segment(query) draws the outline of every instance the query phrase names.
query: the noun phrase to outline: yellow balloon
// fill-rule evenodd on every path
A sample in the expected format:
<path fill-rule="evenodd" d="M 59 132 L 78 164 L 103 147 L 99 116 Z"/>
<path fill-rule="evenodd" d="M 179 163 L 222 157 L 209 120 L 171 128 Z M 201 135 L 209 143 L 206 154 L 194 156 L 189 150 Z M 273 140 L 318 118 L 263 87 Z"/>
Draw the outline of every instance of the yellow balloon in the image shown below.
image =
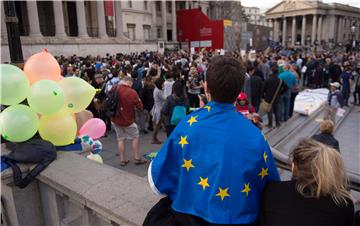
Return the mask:
<path fill-rule="evenodd" d="M 89 159 L 97 162 L 101 164 L 103 164 L 103 160 L 101 156 L 98 154 L 90 154 L 86 157 Z"/>
<path fill-rule="evenodd" d="M 76 121 L 74 117 L 71 113 L 63 114 L 64 111 L 53 115 L 47 116 L 42 116 L 39 121 L 39 133 L 42 139 L 49 141 L 56 146 L 61 146 L 70 144 L 74 141 L 77 132 L 77 128 Z"/>
<path fill-rule="evenodd" d="M 80 112 L 86 109 L 86 108 L 91 102 L 96 92 L 94 87 L 93 87 L 82 79 L 75 77 L 68 77 L 59 81 L 59 85 L 63 88 L 65 97 L 65 102 L 67 107 L 71 112 L 76 113 Z"/>

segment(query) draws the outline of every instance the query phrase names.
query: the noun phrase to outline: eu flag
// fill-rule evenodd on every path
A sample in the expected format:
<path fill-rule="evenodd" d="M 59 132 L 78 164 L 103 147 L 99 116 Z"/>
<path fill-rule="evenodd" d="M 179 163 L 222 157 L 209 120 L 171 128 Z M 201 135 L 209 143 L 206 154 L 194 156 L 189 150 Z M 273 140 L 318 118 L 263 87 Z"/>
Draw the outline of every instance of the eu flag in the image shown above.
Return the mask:
<path fill-rule="evenodd" d="M 269 146 L 261 132 L 249 121 L 236 111 L 234 105 L 211 102 L 206 106 L 192 113 L 180 122 L 149 167 L 149 183 L 155 191 L 169 196 L 173 202 L 172 207 L 176 212 L 191 214 L 202 218 L 210 223 L 221 224 L 249 224 L 257 221 L 259 211 L 261 194 L 267 182 L 280 180 Z"/>

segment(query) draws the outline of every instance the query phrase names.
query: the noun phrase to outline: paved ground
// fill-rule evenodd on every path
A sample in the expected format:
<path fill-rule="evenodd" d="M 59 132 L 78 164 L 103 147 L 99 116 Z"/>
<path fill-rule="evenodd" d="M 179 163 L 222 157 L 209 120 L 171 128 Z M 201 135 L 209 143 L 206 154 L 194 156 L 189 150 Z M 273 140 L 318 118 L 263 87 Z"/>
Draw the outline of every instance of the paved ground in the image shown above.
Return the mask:
<path fill-rule="evenodd" d="M 112 166 L 129 172 L 139 176 L 143 177 L 147 176 L 147 171 L 149 163 L 142 165 L 135 165 L 132 160 L 133 160 L 133 156 L 132 152 L 131 143 L 130 141 L 126 141 L 126 156 L 131 162 L 124 167 L 120 166 L 120 161 L 117 146 L 115 134 L 114 132 L 110 132 L 107 137 L 101 139 L 103 146 L 103 150 L 101 156 L 103 157 L 104 163 Z M 157 145 L 151 144 L 152 138 L 152 134 L 151 132 L 148 134 L 140 134 L 140 151 L 142 155 L 147 154 L 160 149 L 162 145 Z M 160 131 L 158 137 L 163 143 L 166 139 L 166 135 L 164 131 Z"/>
<path fill-rule="evenodd" d="M 340 146 L 340 151 L 348 170 L 355 172 L 360 174 L 360 106 L 353 106 L 352 110 L 345 120 L 342 123 L 335 133 L 335 137 L 339 140 Z"/>

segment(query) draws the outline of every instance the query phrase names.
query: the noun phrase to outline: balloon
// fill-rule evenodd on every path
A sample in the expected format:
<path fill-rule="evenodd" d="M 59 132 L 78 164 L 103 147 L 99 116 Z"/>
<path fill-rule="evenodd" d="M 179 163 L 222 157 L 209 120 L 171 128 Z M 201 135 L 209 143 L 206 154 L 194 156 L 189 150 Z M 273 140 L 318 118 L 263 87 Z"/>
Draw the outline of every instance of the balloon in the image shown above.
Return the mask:
<path fill-rule="evenodd" d="M 87 135 L 91 137 L 91 138 L 95 140 L 101 137 L 105 134 L 106 130 L 106 126 L 102 119 L 97 118 L 93 118 L 89 120 L 80 128 L 79 132 L 79 136 Z"/>
<path fill-rule="evenodd" d="M 89 159 L 97 162 L 103 164 L 103 160 L 102 157 L 98 154 L 90 154 L 86 157 Z"/>
<path fill-rule="evenodd" d="M 30 85 L 28 80 L 25 74 L 22 70 L 15 66 L 8 64 L 0 64 L 0 77 L 1 93 L 0 104 L 5 105 L 12 105 L 17 104 L 21 102 L 26 98 L 30 91 Z"/>
<path fill-rule="evenodd" d="M 13 105 L 5 109 L 1 114 L 1 133 L 4 139 L 14 142 L 22 142 L 27 140 L 33 137 L 36 133 L 39 127 L 39 121 L 38 117 L 34 111 L 28 106 L 19 104 L 20 105 Z"/>
<path fill-rule="evenodd" d="M 49 141 L 56 146 L 61 146 L 70 144 L 75 140 L 77 130 L 76 123 L 75 119 L 72 114 L 68 113 L 58 113 L 48 116 L 41 116 L 39 123 L 39 133 L 42 139 Z"/>
<path fill-rule="evenodd" d="M 89 84 L 82 79 L 75 77 L 68 77 L 59 81 L 59 85 L 63 88 L 65 96 L 65 103 L 68 108 L 71 112 L 76 113 L 80 112 L 86 109 L 86 108 L 91 102 L 95 94 L 95 89 Z"/>
<path fill-rule="evenodd" d="M 51 80 L 40 80 L 32 85 L 31 88 L 30 94 L 28 97 L 28 102 L 31 108 L 35 110 L 35 111 L 44 115 L 50 115 L 55 113 L 59 111 L 64 105 L 65 99 L 63 89 L 55 82 Z"/>
<path fill-rule="evenodd" d="M 61 77 L 61 70 L 59 65 L 55 58 L 45 49 L 45 50 L 39 53 L 32 55 L 26 62 L 24 66 L 24 71 L 28 78 L 31 84 L 43 79 L 59 81 Z"/>
<path fill-rule="evenodd" d="M 102 143 L 98 140 L 94 141 L 94 142 L 91 147 L 92 150 L 91 151 L 92 154 L 99 154 L 101 152 L 103 148 Z"/>
<path fill-rule="evenodd" d="M 87 110 L 84 110 L 80 112 L 75 114 L 76 118 L 77 128 L 81 128 L 85 123 L 87 121 L 92 118 L 93 118 L 93 113 L 91 111 Z"/>

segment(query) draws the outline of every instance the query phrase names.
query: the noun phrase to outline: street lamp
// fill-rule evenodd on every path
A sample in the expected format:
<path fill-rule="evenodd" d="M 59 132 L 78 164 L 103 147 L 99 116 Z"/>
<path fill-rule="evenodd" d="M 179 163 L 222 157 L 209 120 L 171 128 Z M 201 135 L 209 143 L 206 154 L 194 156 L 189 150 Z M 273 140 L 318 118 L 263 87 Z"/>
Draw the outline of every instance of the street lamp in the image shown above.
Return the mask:
<path fill-rule="evenodd" d="M 10 55 L 11 63 L 15 64 L 20 67 L 22 67 L 23 60 L 23 56 L 21 43 L 19 29 L 18 22 L 18 18 L 16 14 L 16 10 L 15 3 L 14 1 L 5 1 L 0 3 L 4 3 L 5 20 L 7 32 L 9 49 Z"/>
<path fill-rule="evenodd" d="M 356 43 L 355 39 L 354 35 L 355 37 L 355 33 L 356 27 L 354 22 L 351 28 L 352 40 L 352 47 L 355 48 Z"/>

